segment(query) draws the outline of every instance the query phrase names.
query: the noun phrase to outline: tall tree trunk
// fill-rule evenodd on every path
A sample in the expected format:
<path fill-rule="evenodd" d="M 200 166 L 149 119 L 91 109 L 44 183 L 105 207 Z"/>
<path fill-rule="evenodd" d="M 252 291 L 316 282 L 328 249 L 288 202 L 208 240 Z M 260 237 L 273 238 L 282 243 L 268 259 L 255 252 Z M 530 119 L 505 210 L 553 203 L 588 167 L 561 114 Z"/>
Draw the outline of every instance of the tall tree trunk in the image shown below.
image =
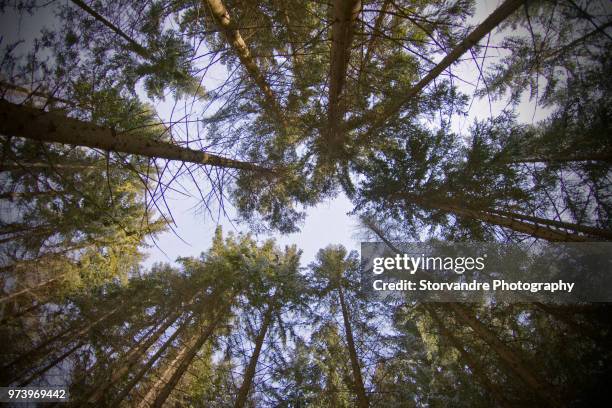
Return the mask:
<path fill-rule="evenodd" d="M 166 314 L 161 325 L 155 330 L 154 326 L 150 332 L 145 335 L 144 341 L 129 350 L 127 354 L 121 357 L 121 366 L 114 368 L 109 378 L 100 384 L 96 384 L 88 395 L 83 399 L 90 403 L 100 405 L 106 391 L 125 376 L 142 358 L 148 349 L 173 325 L 178 321 L 185 309 L 193 304 L 198 293 L 194 293 L 191 297 L 182 307 L 182 309 L 178 311 Z"/>
<path fill-rule="evenodd" d="M 185 352 L 176 368 L 168 379 L 163 387 L 157 395 L 151 407 L 154 408 L 161 408 L 174 388 L 187 370 L 193 359 L 206 341 L 210 338 L 220 322 L 230 309 L 229 305 L 228 305 L 217 313 L 217 315 L 213 319 L 202 331 L 193 344 L 188 347 L 184 347 Z"/>
<path fill-rule="evenodd" d="M 455 303 L 448 303 L 448 307 L 459 320 L 470 327 L 476 334 L 490 346 L 501 359 L 534 393 L 539 398 L 549 406 L 558 407 L 562 405 L 558 399 L 557 394 L 555 389 L 537 374 L 534 372 L 533 368 L 528 366 L 519 356 L 516 352 L 512 350 L 505 344 L 492 332 L 476 318 L 467 312 L 463 306 Z"/>
<path fill-rule="evenodd" d="M 113 400 L 109 406 L 118 406 L 130 393 L 135 386 L 141 381 L 144 376 L 152 367 L 178 337 L 190 326 L 191 320 L 190 318 L 186 318 L 185 320 L 159 348 L 149 359 L 145 365 L 141 368 L 121 391 Z M 154 396 L 153 387 L 148 392 L 153 392 L 152 396 Z M 143 405 L 138 405 L 139 407 Z M 143 406 L 147 407 L 148 405 Z"/>
<path fill-rule="evenodd" d="M 127 42 L 132 50 L 142 57 L 146 59 L 151 59 L 152 57 L 148 50 L 147 50 L 136 41 L 129 36 L 115 25 L 108 20 L 103 16 L 97 12 L 87 5 L 84 1 L 78 0 L 71 0 L 71 2 L 93 17 L 95 19 L 104 25 Z"/>
<path fill-rule="evenodd" d="M 56 366 L 77 350 L 84 345 L 84 341 L 79 341 L 73 346 L 38 370 L 33 373 L 26 379 L 20 382 L 18 386 L 20 387 L 24 387 L 31 383 L 35 379 L 41 376 L 45 373 L 52 368 Z"/>
<path fill-rule="evenodd" d="M 494 400 L 496 400 L 499 405 L 505 408 L 509 408 L 511 406 L 505 397 L 502 389 L 495 383 L 490 380 L 485 370 L 475 357 L 466 350 L 458 339 L 454 335 L 451 330 L 447 329 L 444 323 L 435 310 L 434 307 L 428 304 L 423 304 L 424 308 L 432 318 L 438 327 L 441 334 L 447 339 L 448 339 L 454 348 L 459 351 L 461 357 L 482 384 L 491 394 Z"/>
<path fill-rule="evenodd" d="M 152 407 L 155 402 L 155 398 L 161 391 L 164 385 L 168 383 L 171 379 L 173 374 L 196 341 L 197 339 L 195 335 L 194 335 L 181 347 L 176 355 L 167 363 L 166 363 L 162 372 L 155 382 L 152 384 L 142 400 L 138 403 L 137 408 L 145 408 Z"/>
<path fill-rule="evenodd" d="M 608 153 L 599 154 L 593 153 L 592 154 L 576 155 L 570 154 L 563 156 L 536 156 L 516 158 L 509 158 L 501 161 L 504 163 L 514 164 L 529 163 L 562 163 L 581 162 L 598 161 L 612 163 L 612 154 Z"/>
<path fill-rule="evenodd" d="M 353 375 L 353 380 L 357 396 L 357 403 L 360 408 L 367 408 L 369 404 L 364 385 L 359 362 L 354 341 L 348 308 L 345 302 L 344 293 L 341 283 L 339 281 L 337 288 L 341 307 L 345 331 Z"/>
<path fill-rule="evenodd" d="M 75 327 L 70 327 L 44 341 L 33 349 L 21 355 L 0 369 L 0 383 L 4 383 L 9 384 L 22 377 L 27 370 L 26 368 L 13 375 L 9 374 L 11 369 L 29 362 L 34 362 L 48 352 L 48 346 L 60 339 L 70 335 L 76 340 L 86 335 L 96 326 L 100 323 L 113 315 L 123 308 L 124 304 L 119 304 L 111 310 L 79 329 Z M 73 334 L 76 329 L 77 331 Z"/>
<path fill-rule="evenodd" d="M 26 171 L 30 172 L 34 171 L 38 169 L 43 170 L 74 170 L 93 169 L 97 167 L 91 164 L 56 164 L 48 162 L 17 162 L 15 163 L 4 163 L 0 164 L 0 171 Z"/>
<path fill-rule="evenodd" d="M 279 103 L 270 86 L 258 67 L 245 41 L 231 19 L 230 15 L 221 0 L 205 0 L 209 8 L 216 23 L 225 36 L 228 42 L 237 54 L 240 61 L 251 79 L 257 86 L 264 96 L 265 102 L 264 106 L 271 114 L 282 122 L 284 117 Z"/>
<path fill-rule="evenodd" d="M 398 254 L 402 253 L 397 246 L 387 238 L 387 237 L 380 227 L 370 218 L 362 216 L 361 219 L 362 223 L 372 231 L 378 237 L 393 251 Z"/>
<path fill-rule="evenodd" d="M 71 382 L 71 388 L 86 388 L 87 386 L 85 383 L 90 374 L 98 370 L 101 365 L 101 361 L 95 361 L 93 364 L 79 372 L 79 376 L 74 375 Z M 147 338 L 159 327 L 156 325 L 152 325 L 143 337 L 143 338 Z M 79 403 L 85 401 L 88 397 L 95 389 L 96 385 L 94 385 L 89 393 L 85 393 L 85 397 L 80 398 Z M 132 347 L 131 347 L 130 351 L 134 349 L 139 346 L 138 344 Z"/>
<path fill-rule="evenodd" d="M 448 54 L 424 77 L 415 85 L 406 92 L 403 97 L 391 102 L 381 102 L 371 109 L 369 113 L 364 115 L 349 122 L 346 127 L 349 129 L 354 129 L 368 123 L 369 127 L 368 135 L 381 128 L 389 118 L 400 111 L 404 106 L 412 101 L 422 90 L 462 56 L 467 50 L 476 45 L 483 38 L 492 31 L 503 21 L 517 10 L 520 6 L 524 4 L 524 0 L 506 0 Z"/>
<path fill-rule="evenodd" d="M 255 348 L 253 353 L 250 358 L 249 362 L 244 374 L 243 381 L 239 389 L 234 406 L 236 408 L 241 408 L 245 406 L 250 389 L 256 372 L 256 368 L 266 334 L 272 322 L 275 304 L 270 303 L 266 311 L 258 334 L 255 343 Z"/>
<path fill-rule="evenodd" d="M 561 231 L 531 223 L 482 211 L 477 211 L 451 206 L 443 206 L 439 208 L 448 211 L 463 217 L 482 221 L 486 223 L 503 227 L 519 232 L 524 233 L 536 238 L 539 238 L 553 242 L 586 242 L 590 239 L 578 234 Z"/>
<path fill-rule="evenodd" d="M 539 223 L 525 221 L 500 214 L 493 213 L 494 210 L 486 210 L 474 209 L 427 199 L 421 197 L 416 194 L 408 193 L 400 193 L 393 196 L 394 197 L 404 199 L 420 206 L 432 209 L 437 209 L 445 212 L 454 214 L 460 217 L 476 220 L 503 227 L 535 237 L 554 242 L 587 242 L 591 240 L 589 237 L 575 233 L 540 225 L 549 223 L 554 221 L 534 217 L 530 217 Z M 573 224 L 563 223 L 566 227 Z"/>
<path fill-rule="evenodd" d="M 524 0 L 506 0 L 478 26 L 446 56 L 424 77 L 414 86 L 408 90 L 401 103 L 402 105 L 408 102 L 416 96 L 430 83 L 455 62 L 466 52 L 492 31 L 503 21 L 517 10 L 521 6 L 524 4 Z"/>
<path fill-rule="evenodd" d="M 545 219 L 528 215 L 520 214 L 512 212 L 492 209 L 487 211 L 489 212 L 516 219 L 520 219 L 533 222 L 539 224 L 547 225 L 566 229 L 584 233 L 593 236 L 604 238 L 608 240 L 612 240 L 612 231 L 602 229 L 578 224 L 554 220 Z"/>
<path fill-rule="evenodd" d="M 121 365 L 113 370 L 109 377 L 101 384 L 96 385 L 88 397 L 86 398 L 88 403 L 95 404 L 99 404 L 101 399 L 106 395 L 108 390 L 116 383 L 129 373 L 133 366 L 139 362 L 149 348 L 176 322 L 179 317 L 179 313 L 174 313 L 166 319 L 166 321 L 149 337 L 145 341 L 129 351 L 126 355 L 121 358 Z"/>
<path fill-rule="evenodd" d="M 341 101 L 342 92 L 346 81 L 347 69 L 351 51 L 355 28 L 355 23 L 361 10 L 361 0 L 335 0 L 333 8 L 332 42 L 329 78 L 328 117 L 328 135 L 325 145 L 332 151 L 342 147 L 337 145 L 343 143 L 342 137 L 338 133 L 338 124 L 342 119 L 344 110 Z"/>
<path fill-rule="evenodd" d="M 64 116 L 10 103 L 6 101 L 0 101 L 0 134 L 8 136 L 22 137 L 45 142 L 53 142 L 94 148 L 122 153 L 134 154 L 147 157 L 181 161 L 198 164 L 268 173 L 273 171 L 252 163 L 238 161 L 207 153 L 178 146 L 167 142 L 157 141 L 136 132 L 118 133 L 111 129 Z"/>

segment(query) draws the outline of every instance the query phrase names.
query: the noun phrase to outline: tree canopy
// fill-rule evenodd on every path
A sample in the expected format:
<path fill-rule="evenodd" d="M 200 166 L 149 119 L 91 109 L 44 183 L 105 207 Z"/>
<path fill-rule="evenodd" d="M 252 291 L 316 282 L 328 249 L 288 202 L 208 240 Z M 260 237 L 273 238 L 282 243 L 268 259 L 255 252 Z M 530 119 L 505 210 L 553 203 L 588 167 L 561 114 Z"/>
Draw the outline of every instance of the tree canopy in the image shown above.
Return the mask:
<path fill-rule="evenodd" d="M 359 289 L 360 256 L 341 245 L 329 245 L 306 266 L 297 245 L 280 248 L 274 240 L 260 241 L 258 233 L 286 234 L 301 231 L 310 208 L 346 195 L 364 238 L 384 243 L 395 252 L 397 242 L 456 241 L 510 243 L 528 246 L 542 242 L 596 242 L 612 240 L 612 88 L 611 83 L 612 10 L 608 1 L 500 1 L 490 7 L 472 0 L 194 1 L 190 0 L 0 1 L 2 32 L 0 36 L 0 342 L 6 345 L 0 354 L 0 386 L 63 386 L 69 388 L 72 405 L 118 406 L 269 407 L 595 406 L 610 380 L 610 329 L 608 304 L 555 305 L 543 303 L 483 304 L 388 302 L 369 298 Z M 223 234 L 219 227 L 200 257 L 181 257 L 173 264 L 143 265 L 146 250 L 163 231 L 176 232 L 171 195 L 195 199 L 207 219 L 234 218 L 254 234 Z"/>

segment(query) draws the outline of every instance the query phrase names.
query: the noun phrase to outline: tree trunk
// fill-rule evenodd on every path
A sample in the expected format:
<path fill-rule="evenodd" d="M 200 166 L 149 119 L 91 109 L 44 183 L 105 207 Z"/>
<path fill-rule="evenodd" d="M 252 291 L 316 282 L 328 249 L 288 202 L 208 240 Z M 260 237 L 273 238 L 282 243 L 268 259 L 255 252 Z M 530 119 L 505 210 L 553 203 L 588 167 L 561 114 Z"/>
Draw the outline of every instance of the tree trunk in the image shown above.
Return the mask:
<path fill-rule="evenodd" d="M 353 379 L 357 397 L 357 403 L 360 408 L 367 408 L 369 405 L 368 399 L 366 394 L 362 377 L 351 326 L 349 312 L 345 302 L 343 288 L 339 282 L 338 287 L 338 292 L 342 313 L 345 331 L 353 375 Z"/>
<path fill-rule="evenodd" d="M 90 164 L 58 164 L 47 162 L 36 162 L 38 163 L 30 162 L 29 163 L 23 162 L 16 162 L 14 163 L 4 163 L 0 164 L 0 171 L 33 171 L 37 169 L 46 170 L 74 170 L 93 169 L 97 166 Z"/>
<path fill-rule="evenodd" d="M 107 27 L 116 34 L 123 38 L 130 46 L 132 50 L 142 57 L 146 59 L 151 59 L 152 57 L 148 50 L 143 47 L 115 25 L 94 10 L 90 7 L 84 2 L 80 0 L 71 0 L 71 2 L 93 17 L 95 19 Z"/>
<path fill-rule="evenodd" d="M 584 233 L 590 235 L 612 240 L 612 231 L 602 229 L 578 224 L 546 219 L 543 218 L 520 214 L 512 212 L 499 210 L 487 210 L 489 212 L 501 215 L 506 217 L 534 222 L 534 223 L 547 225 L 562 228 Z"/>
<path fill-rule="evenodd" d="M 198 164 L 268 173 L 273 171 L 252 163 L 238 161 L 207 153 L 182 147 L 166 142 L 158 141 L 135 132 L 117 133 L 111 129 L 64 116 L 10 103 L 6 101 L 0 101 L 0 134 L 8 136 L 22 137 L 45 142 L 53 142 L 94 148 L 122 153 L 134 154 L 147 157 L 181 161 Z"/>
<path fill-rule="evenodd" d="M 477 27 L 447 55 L 424 77 L 414 86 L 410 88 L 403 99 L 402 104 L 406 103 L 419 94 L 423 89 L 456 61 L 467 51 L 474 46 L 508 17 L 524 4 L 524 0 L 506 0 Z"/>
<path fill-rule="evenodd" d="M 256 368 L 265 337 L 272 321 L 274 309 L 274 305 L 271 303 L 268 307 L 264 316 L 264 318 L 255 342 L 255 348 L 244 374 L 243 381 L 237 394 L 237 397 L 234 406 L 236 408 L 241 408 L 245 406 L 250 389 L 256 372 Z"/>
<path fill-rule="evenodd" d="M 209 8 L 215 21 L 231 46 L 237 54 L 240 61 L 251 79 L 258 87 L 264 96 L 265 102 L 265 107 L 271 114 L 282 122 L 284 117 L 279 103 L 270 86 L 258 67 L 248 47 L 240 33 L 231 20 L 230 15 L 221 0 L 205 0 Z"/>
<path fill-rule="evenodd" d="M 171 345 L 178 336 L 182 334 L 190 325 L 190 320 L 188 317 L 181 325 L 159 348 L 147 362 L 135 375 L 116 397 L 113 400 L 109 406 L 118 406 L 129 394 L 132 390 L 141 380 L 144 376 L 161 356 Z M 153 392 L 153 388 L 150 388 L 149 393 Z M 137 405 L 140 407 L 143 402 L 141 400 L 141 404 Z M 155 396 L 154 392 L 151 396 Z M 145 408 L 148 405 L 144 405 Z"/>
<path fill-rule="evenodd" d="M 361 219 L 362 223 L 378 236 L 391 250 L 399 254 L 401 252 L 397 246 L 388 239 L 378 225 L 370 218 L 362 217 Z"/>
<path fill-rule="evenodd" d="M 578 234 L 561 231 L 518 220 L 489 213 L 455 208 L 453 212 L 458 215 L 480 220 L 490 224 L 496 225 L 539 238 L 553 242 L 588 242 L 588 238 Z"/>
<path fill-rule="evenodd" d="M 164 404 L 166 400 L 186 371 L 199 350 L 201 349 L 203 345 L 211 336 L 222 319 L 230 308 L 229 305 L 217 313 L 217 316 L 204 328 L 195 342 L 188 347 L 184 347 L 181 353 L 185 352 L 180 360 L 179 364 L 163 387 L 157 395 L 151 407 L 156 408 L 161 408 Z"/>
<path fill-rule="evenodd" d="M 496 384 L 490 380 L 482 366 L 463 346 L 457 338 L 453 334 L 451 330 L 447 329 L 444 323 L 438 315 L 433 307 L 427 304 L 423 304 L 423 306 L 433 319 L 442 335 L 449 340 L 453 347 L 458 350 L 462 358 L 483 385 L 491 394 L 494 400 L 496 400 L 501 407 L 508 408 L 511 406 L 504 396 L 503 390 Z"/>
<path fill-rule="evenodd" d="M 512 350 L 505 344 L 492 332 L 483 324 L 477 319 L 466 311 L 463 306 L 453 303 L 448 303 L 448 307 L 461 322 L 467 325 L 483 340 L 490 346 L 501 359 L 534 393 L 540 399 L 548 405 L 555 407 L 562 405 L 558 399 L 557 394 L 554 388 L 538 375 Z"/>
<path fill-rule="evenodd" d="M 349 129 L 354 129 L 364 125 L 369 125 L 369 129 L 368 134 L 375 132 L 378 129 L 392 116 L 400 111 L 406 104 L 411 102 L 424 88 L 455 62 L 468 50 L 475 45 L 483 38 L 492 31 L 503 21 L 518 9 L 525 2 L 522 0 L 506 0 L 447 55 L 424 77 L 404 94 L 405 96 L 391 103 L 382 102 L 371 109 L 369 113 L 353 120 L 348 123 L 346 127 Z"/>
<path fill-rule="evenodd" d="M 73 353 L 78 349 L 84 345 L 84 341 L 78 341 L 74 346 L 70 348 L 59 356 L 51 361 L 43 367 L 32 374 L 26 379 L 19 383 L 18 387 L 25 387 L 32 382 L 31 381 L 45 373 L 52 368 L 56 366 L 65 359 Z"/>
<path fill-rule="evenodd" d="M 101 364 L 99 361 L 95 361 L 91 366 L 85 368 L 80 372 L 78 378 L 75 374 L 72 379 L 71 386 L 72 388 L 76 388 L 83 387 L 86 378 L 92 373 L 98 370 Z M 147 332 L 142 338 L 148 338 L 155 330 L 159 326 L 153 325 Z M 80 402 L 86 400 L 91 393 L 94 392 L 96 385 L 94 385 L 89 393 L 85 393 L 85 397 L 80 398 Z M 131 347 L 130 351 L 139 346 Z"/>
<path fill-rule="evenodd" d="M 451 213 L 463 218 L 472 219 L 503 227 L 535 237 L 554 242 L 587 242 L 592 240 L 588 237 L 575 233 L 571 233 L 563 230 L 555 229 L 497 214 L 492 213 L 493 210 L 478 210 L 459 206 L 452 204 L 446 204 L 438 201 L 428 200 L 411 193 L 398 193 L 395 197 L 404 199 L 415 204 L 432 209 L 437 209 L 446 212 Z M 533 217 L 543 224 L 551 221 Z"/>
<path fill-rule="evenodd" d="M 335 0 L 333 8 L 332 43 L 329 79 L 330 83 L 329 87 L 328 108 L 328 135 L 325 145 L 332 151 L 340 147 L 337 145 L 343 143 L 342 137 L 338 133 L 338 124 L 342 119 L 344 110 L 340 101 L 342 92 L 346 81 L 347 70 L 355 28 L 355 23 L 361 10 L 361 0 Z"/>
<path fill-rule="evenodd" d="M 155 398 L 159 393 L 163 386 L 169 382 L 173 374 L 178 367 L 181 361 L 186 355 L 191 347 L 195 344 L 196 339 L 195 335 L 189 339 L 186 344 L 182 346 L 176 355 L 164 366 L 164 370 L 156 381 L 154 382 L 145 396 L 138 404 L 137 408 L 146 408 L 151 406 L 155 402 Z"/>
<path fill-rule="evenodd" d="M 166 322 L 159 327 L 150 337 L 136 347 L 131 349 L 126 355 L 121 358 L 121 366 L 113 370 L 108 379 L 102 384 L 96 385 L 88 397 L 86 398 L 88 403 L 93 404 L 100 404 L 100 400 L 106 395 L 108 390 L 117 382 L 127 375 L 134 365 L 137 364 L 151 346 L 176 322 L 179 317 L 179 313 L 175 313 L 166 319 Z"/>
<path fill-rule="evenodd" d="M 9 384 L 22 377 L 27 370 L 27 368 L 10 377 L 9 370 L 21 364 L 36 361 L 47 352 L 46 348 L 51 344 L 73 332 L 78 329 L 74 327 L 70 327 L 44 341 L 33 349 L 21 355 L 0 369 L 1 376 L 0 374 L 1 383 Z M 88 334 L 88 332 L 101 322 L 116 313 L 124 307 L 120 304 L 111 310 L 92 322 L 91 322 L 72 335 L 73 339 L 78 339 Z"/>

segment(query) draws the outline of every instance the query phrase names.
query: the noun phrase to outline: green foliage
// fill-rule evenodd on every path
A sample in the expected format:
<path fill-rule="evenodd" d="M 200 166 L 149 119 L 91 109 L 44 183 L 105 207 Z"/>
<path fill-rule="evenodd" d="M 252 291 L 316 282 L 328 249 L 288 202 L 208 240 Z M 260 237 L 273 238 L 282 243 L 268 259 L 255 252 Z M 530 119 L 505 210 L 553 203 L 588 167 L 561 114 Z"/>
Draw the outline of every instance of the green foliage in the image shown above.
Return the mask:
<path fill-rule="evenodd" d="M 371 407 L 469 407 L 554 405 L 556 399 L 578 406 L 595 406 L 611 371 L 609 306 L 526 304 L 453 305 L 374 301 L 361 292 L 359 256 L 338 245 L 322 249 L 308 268 L 300 268 L 300 250 L 245 235 L 224 237 L 218 228 L 210 249 L 197 258 L 179 258 L 176 266 L 141 267 L 144 246 L 168 224 L 159 208 L 169 192 L 198 193 L 206 210 L 223 209 L 229 196 L 239 219 L 254 231 L 298 232 L 308 209 L 343 192 L 355 205 L 353 214 L 364 218 L 380 240 L 532 241 L 546 237 L 517 225 L 557 231 L 579 240 L 592 238 L 585 228 L 607 233 L 611 229 L 610 11 L 602 2 L 551 1 L 526 3 L 482 39 L 434 79 L 435 66 L 466 38 L 477 3 L 469 0 L 363 1 L 348 49 L 339 106 L 338 139 L 330 138 L 330 75 L 334 4 L 325 2 L 224 0 L 230 28 L 220 28 L 207 1 L 88 1 L 86 5 L 51 2 L 45 12 L 56 16 L 34 39 L 2 38 L 0 98 L 99 125 L 115 135 L 139 134 L 147 139 L 264 166 L 269 172 L 238 171 L 228 166 L 173 165 L 156 159 L 1 135 L 0 192 L 1 320 L 0 385 L 45 385 L 58 371 L 77 405 L 124 406 L 152 403 L 172 377 L 176 380 L 165 405 L 218 408 L 234 404 L 242 384 L 250 385 L 246 406 L 351 407 L 359 403 L 358 369 Z M 459 129 L 471 106 L 467 85 L 474 85 L 473 96 L 507 103 L 504 110 Z M 527 124 L 518 121 L 521 99 L 549 112 L 544 120 Z M 45 8 L 28 0 L 0 6 L 25 18 Z M 465 64 L 475 64 L 477 79 L 463 78 Z M 417 94 L 411 92 L 425 77 L 431 79 Z M 250 362 L 256 363 L 253 378 L 247 378 Z M 555 398 L 543 400 L 543 389 Z"/>

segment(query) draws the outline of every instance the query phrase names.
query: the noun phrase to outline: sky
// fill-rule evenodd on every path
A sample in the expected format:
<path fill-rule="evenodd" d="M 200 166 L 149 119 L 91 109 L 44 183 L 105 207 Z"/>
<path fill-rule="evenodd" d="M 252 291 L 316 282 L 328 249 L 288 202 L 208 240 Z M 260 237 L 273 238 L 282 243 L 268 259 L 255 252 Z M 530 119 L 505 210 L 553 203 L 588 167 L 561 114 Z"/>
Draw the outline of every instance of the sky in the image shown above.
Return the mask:
<path fill-rule="evenodd" d="M 302 267 L 315 260 L 318 250 L 330 244 L 342 244 L 349 250 L 359 250 L 359 241 L 354 238 L 357 227 L 357 220 L 346 214 L 353 209 L 350 202 L 345 196 L 341 195 L 333 200 L 321 203 L 307 212 L 307 217 L 300 232 L 286 235 L 276 234 L 254 236 L 259 240 L 275 238 L 279 246 L 295 245 L 302 250 Z M 144 262 L 145 266 L 149 266 L 156 262 L 163 262 L 172 263 L 177 257 L 196 256 L 209 248 L 217 225 L 216 220 L 212 220 L 209 215 L 197 210 L 197 199 L 176 199 L 169 198 L 169 205 L 177 225 L 176 230 L 180 238 L 170 231 L 160 234 L 157 240 L 157 247 L 153 246 L 147 249 L 148 259 Z M 225 234 L 230 232 L 239 233 L 247 233 L 249 228 L 222 217 L 219 222 Z"/>

